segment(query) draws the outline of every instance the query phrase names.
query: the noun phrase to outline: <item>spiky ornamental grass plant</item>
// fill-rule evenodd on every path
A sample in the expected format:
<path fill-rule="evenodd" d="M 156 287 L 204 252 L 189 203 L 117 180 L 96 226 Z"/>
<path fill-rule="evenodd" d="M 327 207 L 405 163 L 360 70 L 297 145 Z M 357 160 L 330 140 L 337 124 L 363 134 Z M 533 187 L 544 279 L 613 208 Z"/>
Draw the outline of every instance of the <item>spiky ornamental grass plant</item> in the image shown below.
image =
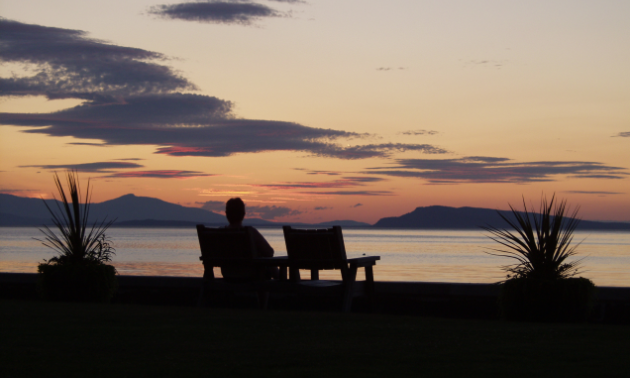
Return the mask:
<path fill-rule="evenodd" d="M 579 271 L 581 260 L 567 262 L 568 258 L 575 255 L 578 244 L 572 246 L 573 234 L 579 222 L 577 218 L 577 208 L 567 217 L 566 200 L 555 204 L 555 194 L 549 202 L 542 197 L 539 213 L 530 212 L 523 198 L 524 212 L 518 212 L 510 205 L 515 222 L 499 213 L 515 232 L 490 226 L 483 228 L 491 233 L 489 237 L 507 249 L 492 249 L 491 255 L 504 256 L 517 260 L 516 264 L 504 266 L 503 269 L 508 273 L 507 280 L 503 281 L 499 295 L 499 304 L 502 316 L 509 320 L 542 321 L 586 321 L 593 307 L 596 290 L 594 284 L 586 278 L 573 278 Z"/>
<path fill-rule="evenodd" d="M 490 249 L 496 252 L 489 254 L 517 259 L 518 263 L 502 267 L 508 274 L 507 278 L 535 278 L 552 280 L 572 277 L 579 273 L 581 260 L 567 262 L 568 258 L 576 254 L 575 250 L 579 244 L 571 245 L 574 232 L 579 223 L 577 216 L 579 208 L 577 208 L 567 217 L 568 210 L 565 199 L 554 206 L 555 194 L 548 203 L 546 197 L 542 197 L 539 213 L 530 212 L 523 197 L 524 213 L 518 212 L 510 204 L 510 208 L 516 220 L 512 221 L 499 212 L 500 217 L 507 222 L 516 233 L 490 226 L 482 228 L 491 233 L 490 238 L 508 249 Z"/>
<path fill-rule="evenodd" d="M 115 251 L 105 233 L 113 222 L 104 220 L 99 223 L 95 221 L 92 226 L 88 226 L 90 211 L 91 189 L 88 180 L 88 185 L 84 203 L 80 203 L 81 196 L 78 175 L 76 171 L 67 171 L 68 198 L 59 177 L 55 172 L 54 180 L 61 197 L 61 202 L 56 202 L 57 208 L 56 213 L 44 200 L 44 203 L 52 216 L 52 221 L 60 232 L 59 236 L 49 228 L 45 226 L 40 230 L 45 236 L 44 240 L 39 240 L 45 245 L 59 252 L 58 256 L 53 257 L 38 266 L 38 286 L 41 296 L 46 299 L 78 301 L 89 301 L 108 302 L 113 296 L 117 288 L 116 271 L 114 266 L 106 264 L 111 258 Z"/>
<path fill-rule="evenodd" d="M 113 224 L 114 220 L 108 221 L 104 220 L 99 223 L 95 221 L 91 227 L 88 226 L 89 215 L 90 211 L 91 191 L 89 179 L 84 204 L 80 203 L 81 196 L 78 173 L 74 171 L 67 171 L 68 198 L 57 172 L 54 176 L 54 180 L 62 201 L 56 203 L 58 211 L 54 211 L 44 200 L 45 205 L 51 214 L 53 223 L 60 232 L 60 237 L 47 226 L 40 230 L 45 236 L 44 240 L 40 240 L 46 246 L 59 252 L 59 256 L 48 259 L 47 264 L 66 264 L 75 263 L 79 264 L 92 263 L 104 263 L 110 261 L 115 251 L 105 233 L 108 228 Z"/>

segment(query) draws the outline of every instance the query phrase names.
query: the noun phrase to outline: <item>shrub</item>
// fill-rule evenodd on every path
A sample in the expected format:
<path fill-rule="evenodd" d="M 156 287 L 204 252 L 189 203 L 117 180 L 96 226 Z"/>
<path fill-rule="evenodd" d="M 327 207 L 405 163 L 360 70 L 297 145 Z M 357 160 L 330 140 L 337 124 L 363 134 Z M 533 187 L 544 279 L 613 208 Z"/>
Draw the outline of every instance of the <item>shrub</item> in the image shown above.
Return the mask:
<path fill-rule="evenodd" d="M 490 226 L 483 228 L 491 233 L 488 237 L 507 248 L 493 250 L 489 254 L 514 258 L 518 263 L 502 267 L 507 273 L 507 280 L 502 283 L 499 301 L 501 313 L 505 319 L 515 320 L 552 321 L 582 321 L 586 319 L 594 304 L 595 286 L 591 281 L 585 278 L 573 278 L 579 271 L 581 260 L 567 261 L 568 258 L 575 255 L 578 244 L 572 246 L 573 234 L 579 222 L 577 215 L 578 209 L 572 212 L 570 216 L 566 217 L 567 208 L 565 200 L 554 206 L 555 196 L 549 202 L 543 196 L 539 213 L 530 212 L 523 198 L 524 212 L 518 212 L 510 205 L 515 221 L 509 219 L 499 212 L 499 214 L 515 232 Z"/>
<path fill-rule="evenodd" d="M 53 222 L 61 235 L 58 235 L 45 225 L 40 231 L 45 235 L 44 240 L 40 240 L 46 246 L 58 251 L 59 255 L 51 258 L 38 266 L 40 295 L 45 298 L 65 300 L 100 301 L 108 301 L 114 294 L 116 287 L 116 269 L 112 266 L 107 264 L 115 254 L 115 250 L 105 233 L 113 222 L 104 220 L 99 223 L 95 221 L 90 228 L 88 225 L 91 195 L 89 180 L 84 203 L 80 203 L 81 196 L 77 172 L 67 171 L 68 197 L 56 172 L 54 180 L 61 198 L 61 202 L 56 202 L 57 208 L 57 213 L 45 202 L 44 203 L 51 214 Z"/>

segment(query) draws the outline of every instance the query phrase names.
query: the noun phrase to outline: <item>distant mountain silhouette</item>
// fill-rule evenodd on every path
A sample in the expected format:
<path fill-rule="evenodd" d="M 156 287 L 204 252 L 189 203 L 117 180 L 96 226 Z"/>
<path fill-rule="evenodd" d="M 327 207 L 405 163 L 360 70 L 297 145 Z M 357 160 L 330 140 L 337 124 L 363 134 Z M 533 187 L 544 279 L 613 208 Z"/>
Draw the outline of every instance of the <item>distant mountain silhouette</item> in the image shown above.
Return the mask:
<path fill-rule="evenodd" d="M 226 216 L 198 208 L 193 208 L 167 202 L 155 198 L 135 196 L 131 193 L 115 199 L 91 205 L 91 220 L 116 219 L 115 227 L 193 227 L 197 224 L 215 226 L 227 224 Z M 506 223 L 501 219 L 496 210 L 470 207 L 455 208 L 442 206 L 430 206 L 428 207 L 419 207 L 407 214 L 397 217 L 382 218 L 373 226 L 379 228 L 437 229 L 478 229 L 482 226 L 506 227 Z M 52 225 L 50 214 L 40 199 L 20 197 L 6 194 L 0 194 L 0 226 L 33 226 Z M 296 227 L 329 227 L 333 225 L 340 225 L 344 227 L 373 227 L 367 223 L 348 220 L 338 220 L 314 224 L 283 222 L 274 222 L 256 218 L 246 218 L 244 224 L 260 227 L 277 227 L 283 224 L 290 224 Z M 601 222 L 581 220 L 578 230 L 621 230 L 630 231 L 630 223 L 618 222 Z M 46 200 L 49 206 L 56 210 L 58 201 Z M 510 211 L 499 211 L 511 220 L 513 216 Z"/>
<path fill-rule="evenodd" d="M 413 211 L 398 217 L 389 217 L 380 219 L 374 226 L 380 228 L 400 228 L 423 229 L 479 229 L 483 226 L 491 226 L 503 228 L 508 224 L 497 214 L 500 213 L 512 220 L 514 217 L 511 211 L 499 211 L 490 209 L 466 207 L 457 208 L 441 206 L 430 206 L 428 207 L 418 207 Z M 581 230 L 630 230 L 630 223 L 620 222 L 602 222 L 582 220 L 577 228 Z"/>
<path fill-rule="evenodd" d="M 197 224 L 203 224 L 209 226 L 227 225 L 227 221 L 224 215 L 198 208 L 185 207 L 180 205 L 167 202 L 155 198 L 135 196 L 131 193 L 118 198 L 98 203 L 93 203 L 90 207 L 90 220 L 117 219 L 113 227 L 193 227 Z M 0 194 L 0 226 L 34 226 L 51 225 L 51 217 L 41 199 L 20 197 L 6 194 Z M 371 227 L 368 223 L 359 222 L 348 220 L 341 220 L 316 224 L 290 223 L 295 226 L 326 227 L 334 224 L 346 227 Z M 243 224 L 261 227 L 277 227 L 288 222 L 279 223 L 256 218 L 246 218 Z M 57 205 L 61 202 L 54 200 L 45 200 L 52 209 L 57 210 Z"/>
<path fill-rule="evenodd" d="M 166 202 L 158 199 L 147 197 L 139 197 L 132 194 L 128 194 L 118 198 L 100 203 L 93 203 L 90 207 L 90 220 L 117 219 L 117 223 L 150 219 L 154 221 L 183 221 L 208 224 L 226 224 L 225 216 L 198 208 L 192 208 Z M 38 226 L 45 224 L 49 225 L 51 217 L 41 199 L 27 198 L 4 194 L 0 194 L 0 210 L 1 216 L 0 225 L 7 226 Z M 53 210 L 57 210 L 58 201 L 52 200 L 45 200 Z"/>

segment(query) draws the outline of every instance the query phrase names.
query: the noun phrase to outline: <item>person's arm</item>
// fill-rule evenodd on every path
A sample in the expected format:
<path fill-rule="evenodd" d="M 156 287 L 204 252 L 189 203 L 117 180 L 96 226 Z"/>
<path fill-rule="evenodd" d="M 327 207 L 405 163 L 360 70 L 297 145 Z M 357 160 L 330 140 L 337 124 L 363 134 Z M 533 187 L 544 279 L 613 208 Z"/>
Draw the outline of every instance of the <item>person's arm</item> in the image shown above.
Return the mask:
<path fill-rule="evenodd" d="M 255 244 L 259 257 L 273 257 L 274 253 L 274 249 L 270 245 L 264 237 L 259 231 L 252 227 L 253 231 Z"/>

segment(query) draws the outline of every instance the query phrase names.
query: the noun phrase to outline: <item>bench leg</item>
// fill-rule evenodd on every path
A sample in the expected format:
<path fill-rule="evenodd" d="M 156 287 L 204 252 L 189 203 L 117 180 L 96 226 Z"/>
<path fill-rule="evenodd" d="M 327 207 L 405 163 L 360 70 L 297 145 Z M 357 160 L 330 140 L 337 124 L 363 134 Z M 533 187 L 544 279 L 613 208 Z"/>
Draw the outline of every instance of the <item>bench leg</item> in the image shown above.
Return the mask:
<path fill-rule="evenodd" d="M 369 301 L 370 309 L 373 312 L 375 309 L 375 288 L 373 272 L 373 266 L 366 266 L 365 269 L 366 280 L 365 283 L 365 290 Z"/>
<path fill-rule="evenodd" d="M 350 312 L 351 308 L 354 291 L 354 284 L 356 280 L 357 266 L 352 263 L 349 269 L 342 269 L 342 277 L 344 285 L 343 299 L 342 308 L 342 312 Z"/>
<path fill-rule="evenodd" d="M 295 268 L 290 268 L 289 271 L 289 277 L 290 281 L 294 282 L 296 281 L 300 281 L 300 276 L 299 269 Z"/>

